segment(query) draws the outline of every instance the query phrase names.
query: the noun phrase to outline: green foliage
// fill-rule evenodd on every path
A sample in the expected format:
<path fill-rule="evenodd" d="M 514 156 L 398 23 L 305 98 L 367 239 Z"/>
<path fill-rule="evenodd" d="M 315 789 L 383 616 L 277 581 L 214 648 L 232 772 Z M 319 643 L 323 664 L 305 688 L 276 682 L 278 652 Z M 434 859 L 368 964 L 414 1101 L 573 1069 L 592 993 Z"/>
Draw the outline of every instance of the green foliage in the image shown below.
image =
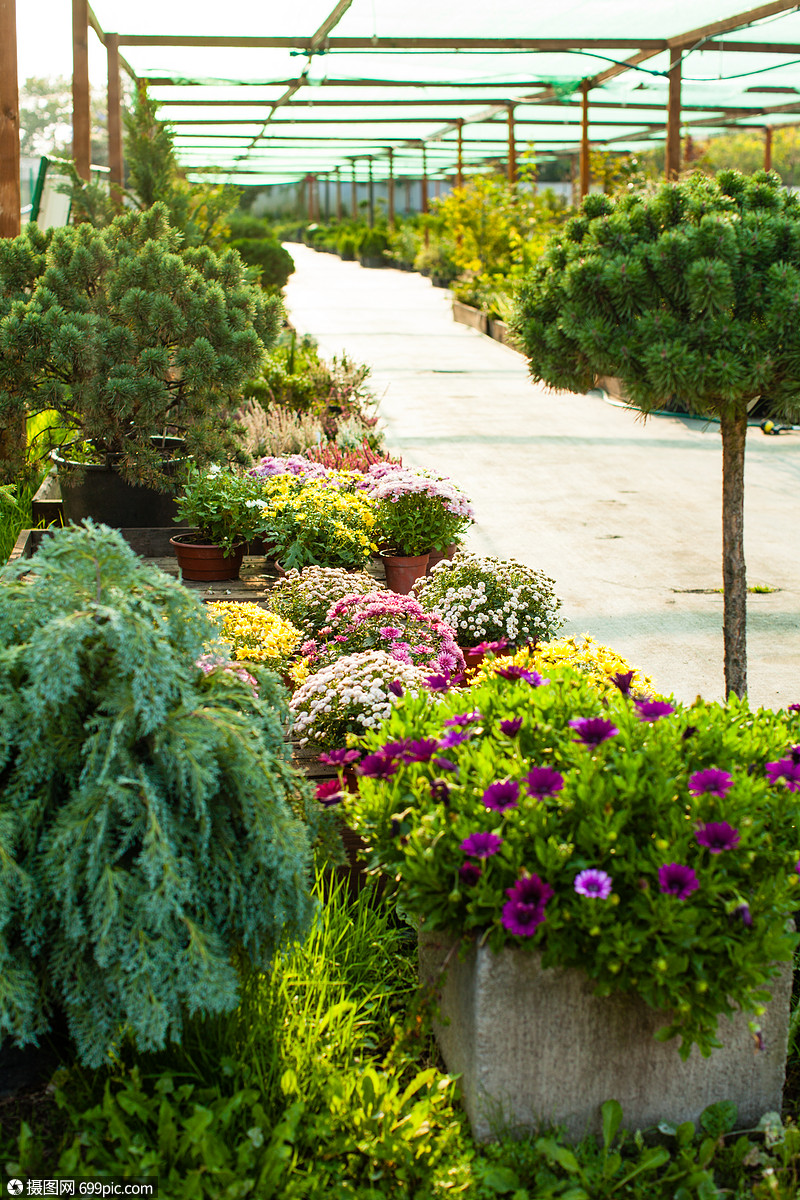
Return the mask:
<path fill-rule="evenodd" d="M 358 252 L 361 262 L 370 265 L 385 261 L 385 253 L 388 248 L 388 240 L 386 231 L 376 228 L 366 230 L 359 244 Z"/>
<path fill-rule="evenodd" d="M 247 379 L 259 369 L 266 344 L 275 340 L 282 311 L 279 300 L 244 282 L 241 260 L 231 251 L 218 255 L 206 248 L 181 250 L 181 236 L 167 224 L 165 207 L 157 205 L 143 213 L 125 213 L 101 231 L 88 225 L 59 229 L 47 237 L 25 233 L 0 254 L 0 291 L 6 311 L 0 311 L 0 418 L 6 422 L 45 410 L 92 444 L 101 459 L 116 463 L 128 481 L 168 487 L 150 436 L 165 430 L 185 437 L 187 452 L 201 462 L 235 450 L 231 413 Z M 13 298 L 27 282 L 30 290 L 23 298 Z"/>
<path fill-rule="evenodd" d="M 194 525 L 209 543 L 223 547 L 228 555 L 236 545 L 249 542 L 264 532 L 267 524 L 265 517 L 267 502 L 261 480 L 247 473 L 233 468 L 224 469 L 214 464 L 205 471 L 191 465 L 186 475 L 181 493 L 176 499 L 178 514 L 175 519 Z"/>
<path fill-rule="evenodd" d="M 125 1027 L 142 1051 L 180 1039 L 185 1013 L 223 1013 L 235 1008 L 239 993 L 234 951 L 263 969 L 284 935 L 303 931 L 312 913 L 307 888 L 308 833 L 287 807 L 287 797 L 303 786 L 289 763 L 283 736 L 284 694 L 274 675 L 258 675 L 258 693 L 235 673 L 221 668 L 204 673 L 196 663 L 215 631 L 196 595 L 139 559 L 117 533 L 89 523 L 50 535 L 34 559 L 4 570 L 0 590 L 0 862 L 0 1032 L 22 1046 L 48 1029 L 53 1011 L 63 1008 L 81 1061 L 98 1067 Z"/>
<path fill-rule="evenodd" d="M 797 319 L 797 287 L 800 276 L 800 200 L 781 188 L 777 176 L 759 172 L 748 178 L 727 170 L 712 180 L 698 173 L 679 183 L 663 184 L 653 195 L 627 195 L 615 200 L 591 194 L 530 273 L 519 294 L 516 328 L 530 360 L 532 377 L 556 387 L 585 392 L 599 375 L 619 376 L 632 403 L 647 413 L 676 393 L 693 412 L 715 415 L 744 412 L 750 400 L 768 391 L 778 415 L 800 418 L 800 323 Z"/>
<path fill-rule="evenodd" d="M 278 474 L 261 481 L 268 506 L 264 511 L 265 527 L 264 536 L 273 547 L 275 556 L 286 570 L 313 565 L 350 569 L 364 568 L 376 548 L 373 538 L 375 519 L 372 504 L 362 492 L 330 485 L 328 481 L 308 480 L 289 474 Z"/>
<path fill-rule="evenodd" d="M 294 269 L 294 262 L 290 254 L 278 243 L 267 238 L 239 237 L 229 241 L 230 247 L 238 252 L 247 265 L 257 269 L 261 286 L 265 288 L 279 290 L 284 287 Z"/>
<path fill-rule="evenodd" d="M 382 729 L 365 735 L 370 751 L 408 739 L 438 739 L 449 732 L 443 721 L 459 714 L 480 714 L 464 726 L 470 736 L 443 752 L 456 768 L 391 752 L 396 769 L 387 779 L 362 778 L 351 810 L 357 826 L 374 849 L 373 861 L 399 880 L 404 909 L 424 919 L 425 927 L 483 939 L 495 951 L 509 943 L 542 950 L 544 966 L 583 968 L 599 996 L 631 991 L 666 1015 L 659 1037 L 683 1036 L 682 1054 L 696 1041 L 705 1054 L 714 1046 L 717 1016 L 737 1006 L 757 1015 L 767 996 L 775 962 L 790 960 L 797 936 L 787 931 L 787 918 L 797 903 L 800 848 L 796 793 L 765 774 L 767 761 L 780 759 L 800 733 L 798 715 L 755 711 L 733 698 L 726 706 L 700 702 L 649 718 L 628 695 L 602 699 L 588 680 L 568 668 L 552 668 L 550 681 L 495 675 L 463 692 L 403 697 Z M 508 914 L 507 891 L 528 875 L 538 877 L 544 893 L 538 917 L 521 934 Z M 733 846 L 711 854 L 694 836 L 708 824 L 727 822 L 738 836 Z M 569 721 L 601 717 L 613 731 L 597 746 L 583 745 Z M 692 775 L 710 767 L 731 773 L 732 785 L 722 796 L 692 786 Z M 501 841 L 465 875 L 469 855 L 461 844 L 477 832 L 494 834 Z M 695 877 L 694 889 L 678 895 L 665 890 L 659 872 L 676 863 Z M 575 890 L 575 879 L 584 870 L 603 873 L 610 885 L 604 898 L 588 897 Z M 494 811 L 484 797 L 487 788 L 503 780 L 513 787 L 506 808 Z M 548 779 L 539 791 L 527 772 L 544 768 Z M 500 721 L 521 720 L 519 730 L 502 731 Z"/>

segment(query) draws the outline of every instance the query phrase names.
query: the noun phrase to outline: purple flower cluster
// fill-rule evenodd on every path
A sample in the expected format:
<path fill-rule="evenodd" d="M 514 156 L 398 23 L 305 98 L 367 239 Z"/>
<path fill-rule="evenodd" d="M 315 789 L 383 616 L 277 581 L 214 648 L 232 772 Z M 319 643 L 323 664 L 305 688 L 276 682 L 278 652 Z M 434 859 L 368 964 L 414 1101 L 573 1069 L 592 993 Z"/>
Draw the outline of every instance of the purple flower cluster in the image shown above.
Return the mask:
<path fill-rule="evenodd" d="M 545 905 L 554 893 L 551 886 L 540 879 L 538 875 L 532 874 L 521 879 L 511 888 L 506 889 L 507 900 L 503 907 L 501 915 L 501 923 L 507 931 L 515 935 L 528 937 L 533 935 L 538 927 L 545 919 Z"/>
<path fill-rule="evenodd" d="M 674 895 L 681 900 L 687 899 L 691 893 L 699 887 L 699 881 L 694 870 L 688 866 L 676 863 L 661 865 L 658 871 L 659 886 L 662 893 Z"/>
<path fill-rule="evenodd" d="M 740 840 L 739 832 L 728 823 L 729 822 L 709 822 L 695 832 L 695 838 L 698 844 L 707 848 L 713 855 L 735 848 Z"/>
<path fill-rule="evenodd" d="M 518 805 L 519 799 L 519 783 L 510 780 L 496 782 L 488 786 L 483 793 L 483 802 L 486 808 L 494 811 L 503 812 Z"/>
<path fill-rule="evenodd" d="M 618 734 L 619 730 L 609 719 L 597 717 L 589 717 L 587 718 L 576 718 L 569 720 L 568 724 L 577 731 L 578 736 L 576 740 L 581 742 L 588 747 L 597 747 L 604 741 Z"/>
<path fill-rule="evenodd" d="M 542 686 L 550 681 L 537 672 L 528 670 L 518 665 L 512 664 L 511 666 L 494 668 L 494 674 L 508 680 L 522 680 L 536 687 Z"/>
<path fill-rule="evenodd" d="M 642 721 L 651 723 L 663 717 L 670 715 L 675 711 L 674 707 L 665 701 L 644 699 L 636 699 L 635 704 L 639 717 Z"/>
<path fill-rule="evenodd" d="M 415 494 L 439 501 L 447 512 L 468 521 L 474 520 L 473 509 L 465 493 L 449 479 L 423 470 L 404 467 L 400 464 L 381 463 L 372 465 L 359 486 L 374 500 L 396 502 L 402 497 Z"/>
<path fill-rule="evenodd" d="M 709 768 L 693 773 L 689 779 L 689 792 L 693 795 L 711 795 L 721 799 L 725 798 L 733 783 L 733 779 L 729 772 L 716 768 Z"/>
<path fill-rule="evenodd" d="M 322 481 L 330 481 L 332 477 L 336 478 L 337 473 L 321 463 L 309 459 L 303 455 L 297 454 L 288 456 L 263 456 L 249 473 L 251 476 L 265 478 L 285 474 Z"/>
<path fill-rule="evenodd" d="M 317 662 L 368 649 L 382 649 L 400 662 L 432 667 L 448 678 L 465 668 L 464 659 L 451 627 L 435 614 L 425 612 L 414 597 L 383 590 L 364 594 L 352 594 L 334 603 L 328 611 L 326 627 L 321 631 L 317 643 L 306 643 L 303 648 L 304 655 Z"/>
<path fill-rule="evenodd" d="M 766 764 L 766 773 L 771 783 L 775 784 L 782 779 L 786 788 L 791 791 L 800 791 L 800 744 L 791 748 L 787 756 L 775 762 Z"/>
<path fill-rule="evenodd" d="M 553 796 L 564 787 L 564 778 L 558 771 L 547 766 L 536 766 L 531 769 L 525 777 L 528 793 L 533 797 L 540 800 Z"/>
<path fill-rule="evenodd" d="M 479 858 L 487 858 L 497 853 L 503 843 L 503 839 L 491 832 L 477 832 L 470 835 L 460 844 L 460 848 L 466 855 Z"/>

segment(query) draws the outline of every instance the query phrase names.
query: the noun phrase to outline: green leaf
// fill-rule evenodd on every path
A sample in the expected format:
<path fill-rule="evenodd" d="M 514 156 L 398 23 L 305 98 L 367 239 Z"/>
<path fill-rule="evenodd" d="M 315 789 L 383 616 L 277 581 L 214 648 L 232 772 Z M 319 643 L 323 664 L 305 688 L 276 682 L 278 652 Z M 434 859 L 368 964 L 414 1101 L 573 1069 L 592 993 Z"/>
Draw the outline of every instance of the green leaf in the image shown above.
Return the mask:
<path fill-rule="evenodd" d="M 623 1112 L 621 1106 L 617 1100 L 609 1099 L 602 1106 L 602 1129 L 604 1148 L 609 1150 L 623 1118 Z"/>
<path fill-rule="evenodd" d="M 483 1169 L 480 1178 L 480 1183 L 485 1187 L 499 1194 L 506 1194 L 513 1191 L 519 1187 L 519 1180 L 516 1174 L 509 1168 L 498 1166 L 488 1166 Z"/>
<path fill-rule="evenodd" d="M 711 1136 L 718 1137 L 730 1132 L 735 1128 L 738 1117 L 738 1108 L 734 1102 L 725 1100 L 718 1102 L 707 1107 L 701 1114 L 699 1119 L 702 1129 Z"/>

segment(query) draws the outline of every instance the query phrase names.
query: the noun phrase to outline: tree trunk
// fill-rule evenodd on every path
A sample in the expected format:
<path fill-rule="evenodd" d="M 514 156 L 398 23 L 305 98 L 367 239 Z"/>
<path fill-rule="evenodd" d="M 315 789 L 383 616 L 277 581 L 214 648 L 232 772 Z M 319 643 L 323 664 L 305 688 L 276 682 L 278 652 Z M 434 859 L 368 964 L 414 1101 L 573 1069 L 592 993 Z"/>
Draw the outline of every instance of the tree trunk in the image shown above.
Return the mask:
<path fill-rule="evenodd" d="M 744 520 L 744 468 L 747 421 L 746 409 L 721 417 L 723 498 L 723 566 L 724 606 L 723 627 L 726 695 L 733 693 L 740 697 L 745 696 L 747 685 L 746 631 L 746 613 L 747 591 L 743 530 Z"/>

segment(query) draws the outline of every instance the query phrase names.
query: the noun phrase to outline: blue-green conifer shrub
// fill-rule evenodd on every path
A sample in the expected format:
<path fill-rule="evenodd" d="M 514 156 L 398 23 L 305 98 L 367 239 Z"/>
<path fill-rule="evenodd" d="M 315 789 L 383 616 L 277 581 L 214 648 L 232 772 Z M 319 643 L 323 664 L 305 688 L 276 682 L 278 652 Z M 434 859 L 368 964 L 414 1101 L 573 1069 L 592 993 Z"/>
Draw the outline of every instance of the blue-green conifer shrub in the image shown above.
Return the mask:
<path fill-rule="evenodd" d="M 311 917 L 309 835 L 288 804 L 306 786 L 291 767 L 283 736 L 284 707 L 276 677 L 264 671 L 253 688 L 245 673 L 196 665 L 216 631 L 193 592 L 138 558 L 117 533 L 89 522 L 48 536 L 35 557 L 0 572 L 0 1042 L 32 1043 L 49 1028 L 54 1011 L 63 1010 L 80 1060 L 97 1067 L 125 1026 L 142 1052 L 180 1039 L 184 1013 L 223 1013 L 237 1006 L 239 960 L 265 969 L 281 937 L 303 934 Z"/>

